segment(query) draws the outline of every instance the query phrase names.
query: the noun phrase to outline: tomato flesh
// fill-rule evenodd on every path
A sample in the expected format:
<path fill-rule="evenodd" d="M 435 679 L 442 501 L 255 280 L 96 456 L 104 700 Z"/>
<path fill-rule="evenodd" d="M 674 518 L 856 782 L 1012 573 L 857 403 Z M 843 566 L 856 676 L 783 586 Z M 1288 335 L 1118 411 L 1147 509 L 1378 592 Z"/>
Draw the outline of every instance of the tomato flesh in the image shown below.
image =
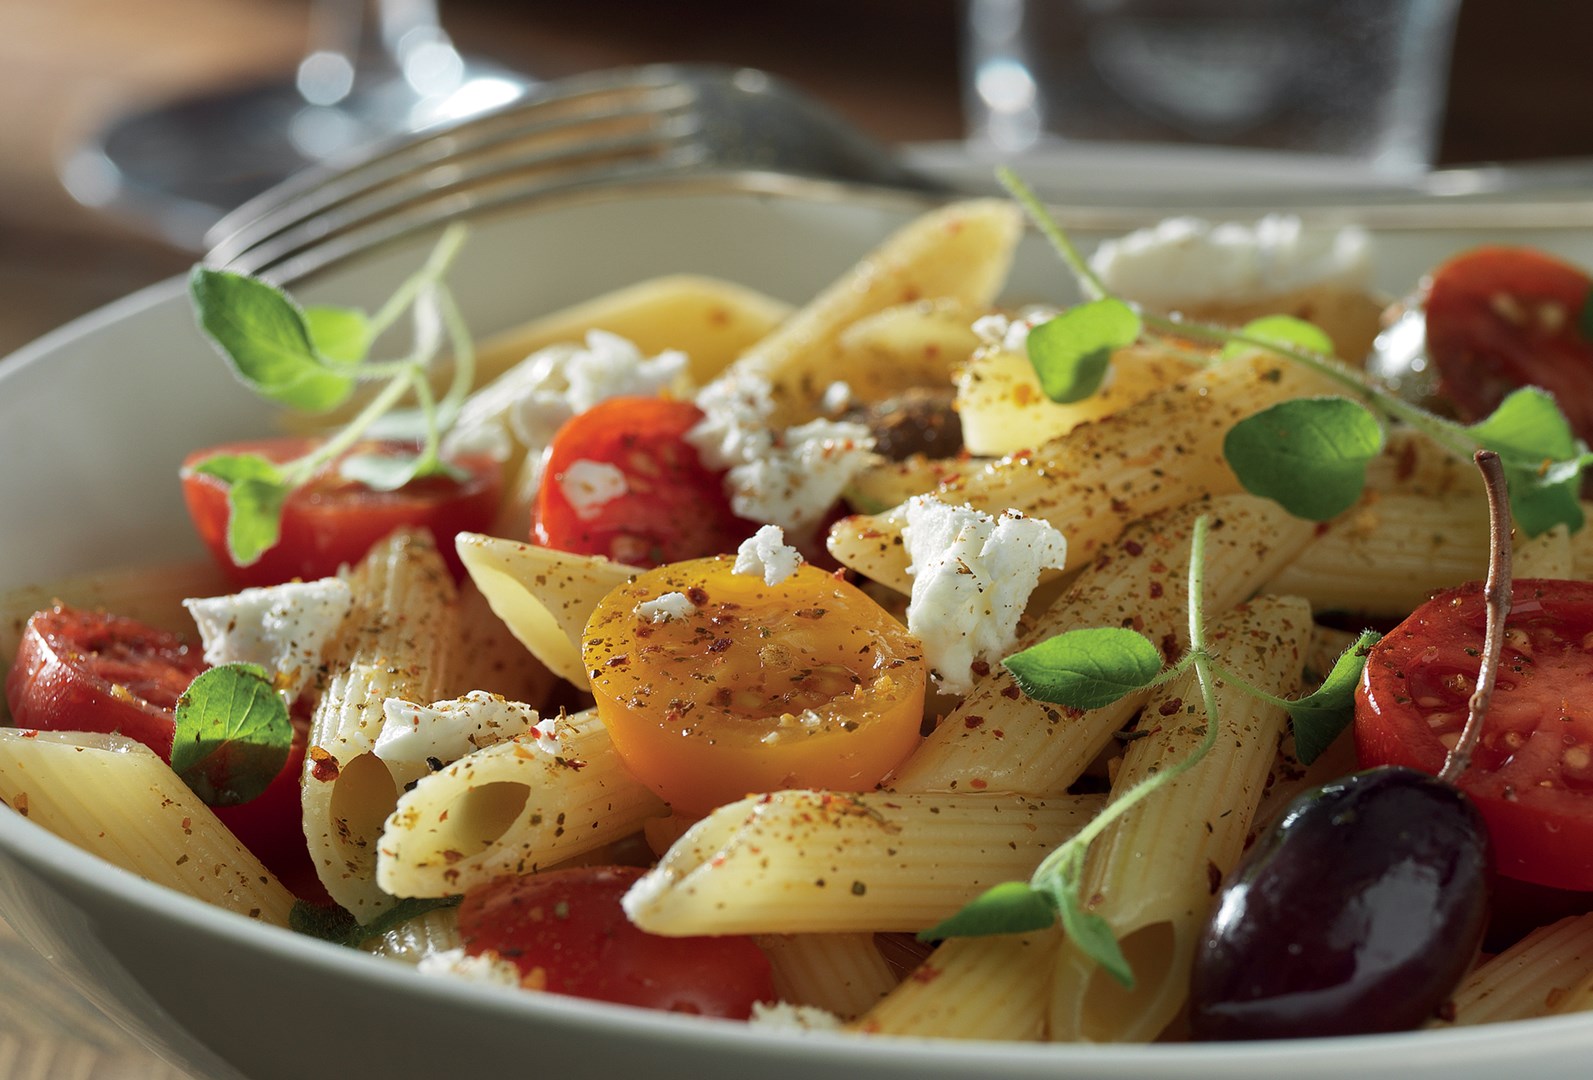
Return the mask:
<path fill-rule="evenodd" d="M 643 397 L 617 397 L 602 402 L 568 421 L 553 438 L 533 513 L 532 538 L 543 546 L 646 567 L 732 551 L 759 526 L 735 516 L 724 488 L 724 473 L 707 468 L 684 436 L 704 415 L 691 402 Z M 602 491 L 594 489 L 593 475 L 602 481 Z"/>
<path fill-rule="evenodd" d="M 854 791 L 870 789 L 917 746 L 928 672 L 918 642 L 865 593 L 832 575 L 805 564 L 780 585 L 767 586 L 761 576 L 733 573 L 734 558 L 722 556 L 660 567 L 609 593 L 588 620 L 583 653 L 597 707 L 627 768 L 684 815 L 696 816 L 751 793 L 791 788 Z M 689 615 L 653 623 L 637 606 L 670 593 L 682 593 L 696 609 Z"/>
<path fill-rule="evenodd" d="M 1480 742 L 1459 785 L 1475 802 L 1490 827 L 1499 873 L 1533 883 L 1578 891 L 1593 890 L 1593 582 L 1526 579 L 1515 582 L 1501 666 Z M 1362 765 L 1399 764 L 1437 774 L 1464 725 L 1480 662 L 1486 616 L 1481 582 L 1474 582 L 1434 597 L 1372 649 L 1358 692 L 1355 727 L 1356 746 Z"/>
<path fill-rule="evenodd" d="M 1509 392 L 1527 384 L 1551 391 L 1579 438 L 1593 441 L 1593 347 L 1581 322 L 1593 288 L 1587 273 L 1543 253 L 1527 248 L 1483 247 L 1456 257 L 1434 270 L 1425 298 L 1427 351 L 1438 376 L 1438 391 L 1464 421 L 1476 421 L 1491 413 Z"/>
<path fill-rule="evenodd" d="M 377 491 L 340 476 L 332 466 L 290 495 L 282 508 L 280 541 L 249 566 L 238 566 L 227 547 L 228 485 L 193 468 L 200 460 L 217 455 L 257 454 L 277 464 L 302 457 L 317 445 L 317 439 L 286 437 L 215 446 L 189 455 L 180 471 L 185 501 L 199 537 L 232 582 L 239 587 L 274 585 L 297 578 L 311 580 L 336 574 L 340 566 L 356 564 L 374 544 L 402 526 L 430 529 L 456 580 L 462 580 L 465 572 L 451 541 L 457 533 L 489 531 L 496 517 L 501 487 L 501 465 L 484 455 L 465 456 L 454 463 L 470 475 L 464 482 L 440 475 L 418 479 L 395 491 Z M 415 452 L 411 444 L 386 441 L 358 444 L 350 453 L 398 454 Z"/>
<path fill-rule="evenodd" d="M 630 923 L 621 906 L 621 898 L 643 872 L 634 867 L 585 867 L 499 880 L 466 893 L 459 910 L 459 928 L 467 955 L 493 954 L 516 965 L 527 987 L 568 995 L 667 1011 L 747 1020 L 755 1003 L 775 1000 L 770 963 L 749 936 L 665 937 L 646 933 Z"/>

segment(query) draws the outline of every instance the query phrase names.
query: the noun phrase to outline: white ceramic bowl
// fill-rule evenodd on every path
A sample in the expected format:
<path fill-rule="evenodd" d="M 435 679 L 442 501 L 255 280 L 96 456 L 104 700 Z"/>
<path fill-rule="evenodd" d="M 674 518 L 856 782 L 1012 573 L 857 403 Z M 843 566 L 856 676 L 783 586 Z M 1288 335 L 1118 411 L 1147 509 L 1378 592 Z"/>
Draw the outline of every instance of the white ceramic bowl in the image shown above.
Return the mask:
<path fill-rule="evenodd" d="M 424 978 L 405 967 L 263 926 L 166 891 L 77 851 L 17 815 L 0 812 L 0 912 L 72 980 L 164 1055 L 203 1076 L 293 1077 L 498 1075 L 786 1078 L 827 1074 L 873 1078 L 1296 1077 L 1371 1076 L 1482 1078 L 1525 1069 L 1540 1077 L 1582 1075 L 1593 1052 L 1593 1016 L 1439 1033 L 1243 1046 L 1040 1046 L 800 1036 L 542 995 L 508 993 Z M 0 589 L 85 570 L 196 553 L 176 484 L 176 464 L 193 447 L 269 430 L 270 414 L 233 382 L 194 328 L 181 282 L 172 281 L 137 294 L 48 336 L 0 365 Z M 719 274 L 798 302 L 813 293 L 924 204 L 892 196 L 863 196 L 824 185 L 742 181 L 683 185 L 541 205 L 477 228 L 453 279 L 474 327 L 484 333 L 653 274 L 683 270 Z M 1593 264 L 1593 228 L 1560 228 L 1526 208 L 1475 211 L 1466 228 L 1433 228 L 1382 214 L 1381 285 L 1397 292 L 1446 252 L 1486 239 L 1539 243 Z M 302 296 L 372 306 L 417 262 L 425 241 L 329 276 Z M 1011 291 L 1014 299 L 1068 298 L 1067 276 L 1041 242 L 1030 239 L 1021 253 Z"/>

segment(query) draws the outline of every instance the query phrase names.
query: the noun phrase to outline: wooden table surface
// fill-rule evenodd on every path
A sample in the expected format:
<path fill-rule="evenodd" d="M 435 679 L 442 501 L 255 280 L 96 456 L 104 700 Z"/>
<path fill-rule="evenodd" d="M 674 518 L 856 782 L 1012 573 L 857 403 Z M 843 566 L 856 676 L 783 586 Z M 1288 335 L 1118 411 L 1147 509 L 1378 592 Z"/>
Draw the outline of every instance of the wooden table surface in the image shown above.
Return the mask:
<path fill-rule="evenodd" d="M 72 202 L 56 178 L 56 162 L 108 117 L 131 106 L 290 70 L 304 45 L 309 0 L 0 0 L 0 356 L 62 322 L 144 285 L 184 271 L 194 258 Z M 748 64 L 784 75 L 884 140 L 951 140 L 961 134 L 957 61 L 958 0 L 799 0 L 754 14 L 740 0 L 704 0 L 685 6 L 633 0 L 501 4 L 486 0 L 450 0 L 442 5 L 445 25 L 464 49 L 548 78 L 644 61 L 705 61 Z M 1546 0 L 1464 0 L 1439 158 L 1447 163 L 1593 154 L 1593 68 L 1584 60 L 1593 7 Z M 172 1080 L 186 1075 L 142 1052 L 0 923 L 0 1077 Z"/>

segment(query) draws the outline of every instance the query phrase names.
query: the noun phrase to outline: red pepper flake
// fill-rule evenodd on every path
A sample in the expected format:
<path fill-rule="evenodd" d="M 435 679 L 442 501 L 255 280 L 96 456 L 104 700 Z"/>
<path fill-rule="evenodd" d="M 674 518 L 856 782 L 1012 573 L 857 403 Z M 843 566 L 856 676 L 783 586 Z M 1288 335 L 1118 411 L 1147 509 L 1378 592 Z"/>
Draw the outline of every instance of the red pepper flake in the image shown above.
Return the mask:
<path fill-rule="evenodd" d="M 731 638 L 726 637 L 714 640 L 708 647 L 708 652 L 713 653 L 721 652 L 731 647 L 733 642 Z"/>
<path fill-rule="evenodd" d="M 1127 540 L 1122 544 L 1123 548 L 1129 555 L 1137 557 L 1143 553 L 1143 546 L 1135 540 Z"/>
<path fill-rule="evenodd" d="M 964 718 L 964 722 L 965 728 L 971 730 L 979 728 L 984 722 L 985 718 L 979 715 L 969 715 Z"/>
<path fill-rule="evenodd" d="M 1149 587 L 1149 596 L 1154 599 L 1162 598 L 1164 592 L 1164 587 L 1161 581 L 1157 580 L 1151 580 Z"/>
<path fill-rule="evenodd" d="M 609 668 L 626 666 L 629 662 L 628 655 L 621 654 L 610 658 L 605 662 L 605 666 Z"/>
<path fill-rule="evenodd" d="M 940 969 L 926 962 L 913 971 L 910 977 L 913 981 L 923 984 L 927 984 L 936 980 L 943 973 Z"/>
<path fill-rule="evenodd" d="M 695 605 L 702 606 L 708 602 L 708 596 L 705 590 L 699 586 L 693 586 L 688 589 L 686 594 L 689 601 Z"/>
<path fill-rule="evenodd" d="M 970 666 L 973 673 L 978 677 L 983 678 L 988 676 L 991 670 L 988 662 L 982 659 L 978 659 L 973 661 Z"/>
<path fill-rule="evenodd" d="M 1183 702 L 1181 698 L 1174 697 L 1163 702 L 1159 707 L 1158 712 L 1163 716 L 1172 716 L 1183 710 Z"/>
<path fill-rule="evenodd" d="M 1001 692 L 1002 696 L 1012 700 L 1018 700 L 1022 695 L 1020 688 L 1014 683 L 1003 688 Z"/>
<path fill-rule="evenodd" d="M 21 791 L 16 794 L 12 802 L 13 809 L 20 815 L 24 817 L 29 816 L 29 797 L 27 792 Z"/>
<path fill-rule="evenodd" d="M 985 790 L 988 786 L 988 781 L 982 778 L 974 778 L 969 782 L 969 786 L 975 790 Z"/>
<path fill-rule="evenodd" d="M 315 746 L 310 748 L 308 753 L 313 764 L 310 773 L 311 777 L 320 782 L 331 782 L 337 779 L 341 770 L 336 759 L 330 752 L 319 746 Z"/>

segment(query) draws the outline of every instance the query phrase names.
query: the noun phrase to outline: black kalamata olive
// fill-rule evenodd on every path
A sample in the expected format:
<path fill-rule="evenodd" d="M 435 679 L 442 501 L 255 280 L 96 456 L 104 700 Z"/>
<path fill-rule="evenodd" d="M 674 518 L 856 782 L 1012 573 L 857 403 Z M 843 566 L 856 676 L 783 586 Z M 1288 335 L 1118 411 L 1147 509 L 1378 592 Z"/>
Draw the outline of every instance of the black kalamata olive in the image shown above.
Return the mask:
<path fill-rule="evenodd" d="M 916 453 L 932 458 L 953 457 L 964 447 L 960 419 L 953 405 L 955 394 L 949 389 L 914 387 L 888 399 L 851 410 L 842 418 L 865 423 L 876 440 L 875 451 L 892 461 L 903 461 Z"/>
<path fill-rule="evenodd" d="M 1475 957 L 1487 920 L 1491 865 L 1487 828 L 1472 802 L 1452 786 L 1415 770 L 1382 766 L 1326 784 L 1297 798 L 1247 853 L 1228 878 L 1197 949 L 1191 980 L 1191 1028 L 1195 1039 L 1226 1040 L 1327 1036 L 1411 1029 L 1434 1015 Z"/>

